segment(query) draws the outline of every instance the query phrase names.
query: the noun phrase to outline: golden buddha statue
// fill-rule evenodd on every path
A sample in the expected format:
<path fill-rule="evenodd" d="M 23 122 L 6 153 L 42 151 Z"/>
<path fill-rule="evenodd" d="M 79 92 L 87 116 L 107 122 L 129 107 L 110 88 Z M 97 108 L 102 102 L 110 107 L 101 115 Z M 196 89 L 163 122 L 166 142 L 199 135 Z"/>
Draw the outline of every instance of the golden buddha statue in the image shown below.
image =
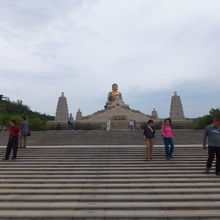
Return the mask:
<path fill-rule="evenodd" d="M 117 84 L 113 84 L 112 86 L 112 90 L 113 91 L 109 92 L 108 97 L 108 102 L 113 102 L 118 99 L 122 101 L 122 95 L 118 90 L 118 85 Z"/>

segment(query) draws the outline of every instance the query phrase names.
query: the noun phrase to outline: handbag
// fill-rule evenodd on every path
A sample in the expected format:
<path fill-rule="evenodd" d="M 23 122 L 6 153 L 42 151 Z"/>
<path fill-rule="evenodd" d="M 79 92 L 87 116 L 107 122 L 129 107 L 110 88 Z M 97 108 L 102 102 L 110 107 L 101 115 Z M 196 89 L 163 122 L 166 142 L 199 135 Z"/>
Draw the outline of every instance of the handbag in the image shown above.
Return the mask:
<path fill-rule="evenodd" d="M 25 136 L 31 136 L 31 134 L 30 130 L 29 130 L 27 135 Z"/>

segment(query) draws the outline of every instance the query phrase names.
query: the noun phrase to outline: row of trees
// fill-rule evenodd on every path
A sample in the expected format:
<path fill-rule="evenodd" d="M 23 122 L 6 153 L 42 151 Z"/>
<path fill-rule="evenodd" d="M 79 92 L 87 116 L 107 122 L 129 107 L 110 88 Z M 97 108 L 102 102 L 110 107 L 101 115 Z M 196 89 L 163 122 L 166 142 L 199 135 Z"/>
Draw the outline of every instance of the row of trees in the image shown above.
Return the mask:
<path fill-rule="evenodd" d="M 198 129 L 203 129 L 208 125 L 210 125 L 213 121 L 215 117 L 220 117 L 220 109 L 218 108 L 216 109 L 211 109 L 209 113 L 209 114 L 206 115 L 202 117 L 197 118 L 196 120 L 195 118 L 195 124 L 196 124 L 195 128 Z"/>
<path fill-rule="evenodd" d="M 0 95 L 0 122 L 1 128 L 9 126 L 8 125 L 10 120 L 13 119 L 17 121 L 19 124 L 22 119 L 22 116 L 27 116 L 30 123 L 30 126 L 32 130 L 46 130 L 47 128 L 46 121 L 48 120 L 52 120 L 55 118 L 52 116 L 48 115 L 37 112 L 32 111 L 29 106 L 23 104 L 21 100 L 19 100 L 16 102 L 12 101 L 11 102 L 9 98 L 4 97 L 4 95 Z"/>

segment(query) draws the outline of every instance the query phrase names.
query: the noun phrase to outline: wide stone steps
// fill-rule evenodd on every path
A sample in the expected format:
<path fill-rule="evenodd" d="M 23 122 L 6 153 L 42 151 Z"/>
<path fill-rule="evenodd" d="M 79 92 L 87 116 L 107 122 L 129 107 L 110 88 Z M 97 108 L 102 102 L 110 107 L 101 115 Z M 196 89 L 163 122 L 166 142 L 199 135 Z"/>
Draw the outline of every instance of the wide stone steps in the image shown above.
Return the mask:
<path fill-rule="evenodd" d="M 220 219 L 220 177 L 216 177 L 213 172 L 208 175 L 203 173 L 208 153 L 197 146 L 184 146 L 176 147 L 174 158 L 167 162 L 164 157 L 164 149 L 161 145 L 154 148 L 154 157 L 152 161 L 145 161 L 145 146 L 85 146 L 67 147 L 33 147 L 19 150 L 17 161 L 0 162 L 0 219 L 7 219 L 89 219 L 121 219 L 125 220 L 136 219 Z M 5 149 L 0 148 L 0 155 L 4 157 Z"/>
<path fill-rule="evenodd" d="M 42 146 L 51 145 L 51 146 L 58 145 L 64 146 L 65 145 L 119 145 L 117 144 L 124 145 L 140 145 L 144 144 L 143 131 L 136 131 L 134 132 L 130 130 L 112 130 L 108 131 L 98 130 L 89 130 L 85 131 L 81 130 L 70 131 L 66 130 L 50 130 L 46 131 L 32 131 L 31 136 L 28 140 L 29 145 L 34 146 L 44 145 Z M 204 132 L 200 130 L 188 129 L 174 129 L 175 143 L 178 144 L 196 144 L 201 143 L 202 137 Z M 8 132 L 0 132 L 0 145 L 6 145 L 8 137 Z M 163 144 L 163 139 L 160 130 L 156 130 L 156 144 Z"/>

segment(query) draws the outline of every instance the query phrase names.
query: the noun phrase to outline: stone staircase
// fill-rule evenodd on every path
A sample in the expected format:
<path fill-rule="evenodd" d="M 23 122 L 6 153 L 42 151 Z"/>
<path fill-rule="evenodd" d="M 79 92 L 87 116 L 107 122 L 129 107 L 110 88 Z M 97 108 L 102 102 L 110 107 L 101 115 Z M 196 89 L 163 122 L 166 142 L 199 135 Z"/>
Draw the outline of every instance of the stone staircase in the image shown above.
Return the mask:
<path fill-rule="evenodd" d="M 32 146 L 41 146 L 39 145 L 45 146 L 52 145 L 50 146 L 59 145 L 119 145 L 143 145 L 144 143 L 143 135 L 143 131 L 137 131 L 133 132 L 130 130 L 112 130 L 108 131 L 96 130 L 90 130 L 86 131 L 78 130 L 74 131 L 64 130 L 50 130 L 46 131 L 32 131 L 32 135 L 28 139 L 28 144 Z M 174 129 L 174 140 L 176 144 L 201 144 L 203 137 L 203 131 L 190 129 Z M 0 132 L 0 145 L 5 146 L 7 143 L 8 136 L 8 132 Z M 162 138 L 161 131 L 157 130 L 156 133 L 156 144 L 163 144 L 163 140 Z"/>
<path fill-rule="evenodd" d="M 106 146 L 32 147 L 20 150 L 17 161 L 0 162 L 0 219 L 43 219 L 47 220 L 62 219 L 86 219 L 90 220 L 113 219 L 133 220 L 146 219 L 220 219 L 220 177 L 215 177 L 214 172 L 208 175 L 203 173 L 207 156 L 207 152 L 196 146 L 175 147 L 175 158 L 169 161 L 164 160 L 164 150 L 162 146 L 155 146 L 154 151 L 154 157 L 152 161 L 146 161 L 144 156 L 145 152 L 144 146 L 119 146 Z M 0 153 L 3 158 L 5 149 L 0 147 Z"/>

